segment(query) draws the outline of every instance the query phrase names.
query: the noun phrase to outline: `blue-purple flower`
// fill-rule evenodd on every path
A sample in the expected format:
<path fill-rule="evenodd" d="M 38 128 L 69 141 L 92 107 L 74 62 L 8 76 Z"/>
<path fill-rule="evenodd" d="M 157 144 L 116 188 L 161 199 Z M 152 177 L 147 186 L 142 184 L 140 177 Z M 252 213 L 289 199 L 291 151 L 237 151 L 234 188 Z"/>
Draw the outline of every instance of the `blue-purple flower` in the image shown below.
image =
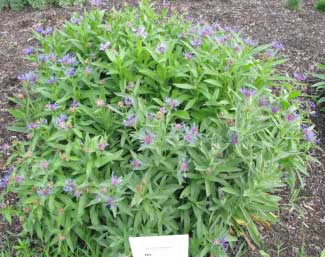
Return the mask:
<path fill-rule="evenodd" d="M 247 98 L 254 96 L 256 94 L 256 90 L 249 88 L 241 88 L 240 91 L 243 95 Z"/>
<path fill-rule="evenodd" d="M 222 237 L 219 239 L 215 239 L 214 241 L 214 245 L 220 245 L 224 250 L 228 250 L 227 249 L 229 245 L 229 241 L 226 237 Z"/>
<path fill-rule="evenodd" d="M 136 123 L 137 119 L 136 121 L 136 116 L 134 115 L 129 115 L 127 119 L 123 121 L 124 126 L 127 127 L 135 127 Z"/>
<path fill-rule="evenodd" d="M 269 99 L 265 98 L 267 97 L 262 96 L 260 98 L 259 96 L 258 104 L 260 107 L 264 107 L 269 105 L 270 103 Z"/>
<path fill-rule="evenodd" d="M 143 146 L 147 146 L 153 144 L 154 141 L 156 137 L 156 135 L 151 133 L 147 131 L 146 131 L 142 137 L 141 138 L 141 143 Z"/>
<path fill-rule="evenodd" d="M 136 35 L 142 38 L 146 38 L 148 34 L 145 30 L 145 27 L 143 26 L 141 26 L 135 29 L 134 28 L 134 32 L 136 33 Z"/>
<path fill-rule="evenodd" d="M 179 165 L 179 171 L 183 173 L 187 172 L 189 169 L 189 162 L 186 157 L 183 157 L 181 160 L 180 164 Z"/>
<path fill-rule="evenodd" d="M 141 162 L 139 160 L 133 159 L 134 160 L 130 160 L 132 161 L 130 162 L 133 168 L 133 169 L 137 169 L 141 166 Z"/>
<path fill-rule="evenodd" d="M 308 127 L 310 128 L 305 128 L 301 129 L 303 130 L 305 140 L 309 141 L 310 142 L 315 143 L 317 141 L 317 137 L 312 128 L 313 127 Z"/>
<path fill-rule="evenodd" d="M 71 67 L 67 69 L 66 68 L 65 74 L 66 76 L 71 77 L 75 76 L 76 74 L 76 69 L 75 69 Z"/>
<path fill-rule="evenodd" d="M 234 145 L 238 144 L 238 134 L 234 132 L 232 133 L 231 133 L 230 138 L 230 142 L 233 146 Z"/>
<path fill-rule="evenodd" d="M 90 0 L 90 4 L 95 7 L 97 7 L 101 4 L 101 0 Z"/>
<path fill-rule="evenodd" d="M 200 47 L 202 43 L 203 42 L 199 39 L 192 39 L 190 42 L 190 44 L 194 47 Z"/>
<path fill-rule="evenodd" d="M 22 74 L 18 76 L 18 80 L 22 81 L 23 82 L 27 82 L 33 84 L 37 81 L 38 77 L 34 71 L 30 71 L 24 74 Z"/>
<path fill-rule="evenodd" d="M 58 109 L 59 105 L 56 103 L 48 103 L 46 106 L 47 109 L 51 111 L 54 111 Z"/>
<path fill-rule="evenodd" d="M 66 122 L 68 118 L 67 115 L 63 114 L 62 114 L 58 116 L 55 121 L 55 126 L 58 128 L 62 129 L 66 129 L 67 127 L 67 126 Z"/>
<path fill-rule="evenodd" d="M 133 105 L 133 101 L 132 98 L 131 98 L 128 96 L 124 98 L 124 104 L 128 107 L 132 106 Z"/>
<path fill-rule="evenodd" d="M 53 189 L 52 185 L 48 184 L 50 185 L 44 186 L 46 185 L 41 185 L 37 191 L 37 194 L 41 197 L 45 197 L 51 194 L 52 194 Z"/>
<path fill-rule="evenodd" d="M 279 112 L 280 108 L 280 104 L 274 104 L 270 106 L 271 112 L 274 114 L 278 112 Z"/>
<path fill-rule="evenodd" d="M 32 55 L 30 54 L 34 53 L 34 48 L 32 47 L 28 47 L 23 50 L 24 55 Z"/>
<path fill-rule="evenodd" d="M 52 33 L 53 29 L 54 28 L 50 27 L 45 28 L 41 26 L 42 27 L 38 27 L 36 30 L 36 32 L 46 36 L 46 35 L 50 35 Z"/>
<path fill-rule="evenodd" d="M 214 31 L 212 27 L 208 25 L 206 25 L 204 26 L 198 30 L 198 35 L 201 37 L 205 37 L 210 36 L 214 34 Z"/>
<path fill-rule="evenodd" d="M 80 24 L 80 23 L 83 18 L 83 16 L 75 17 L 77 16 L 72 16 L 70 20 L 71 23 L 76 24 Z"/>
<path fill-rule="evenodd" d="M 101 43 L 99 49 L 100 51 L 104 51 L 109 48 L 111 47 L 111 43 L 108 41 L 104 43 Z"/>
<path fill-rule="evenodd" d="M 180 104 L 179 100 L 175 99 L 174 99 L 167 97 L 165 100 L 165 102 L 166 106 L 170 108 L 170 109 L 174 109 L 178 107 Z"/>
<path fill-rule="evenodd" d="M 299 117 L 299 115 L 293 112 L 291 113 L 290 113 L 287 115 L 286 115 L 285 119 L 286 117 L 286 121 L 291 122 L 292 122 L 298 119 Z"/>
<path fill-rule="evenodd" d="M 302 82 L 306 81 L 307 77 L 304 75 L 299 73 L 295 73 L 293 74 L 294 78 L 295 79 L 300 82 Z"/>
<path fill-rule="evenodd" d="M 111 177 L 111 183 L 113 186 L 117 186 L 122 182 L 122 178 L 120 176 L 120 178 L 114 175 L 114 172 Z"/>
<path fill-rule="evenodd" d="M 66 179 L 64 183 L 63 191 L 67 192 L 68 193 L 73 193 L 75 189 L 77 186 L 76 181 L 72 179 Z"/>
<path fill-rule="evenodd" d="M 44 54 L 40 54 L 38 57 L 38 61 L 42 63 L 44 63 L 48 61 L 49 59 L 48 55 Z"/>
<path fill-rule="evenodd" d="M 192 60 L 194 58 L 194 54 L 189 52 L 185 52 L 183 55 L 185 59 L 190 60 Z"/>
<path fill-rule="evenodd" d="M 78 64 L 78 62 L 76 58 L 73 54 L 69 53 L 68 53 L 58 60 L 59 63 L 70 66 L 77 66 Z"/>
<path fill-rule="evenodd" d="M 35 122 L 31 122 L 33 123 L 29 123 L 27 126 L 27 129 L 34 129 L 39 127 L 39 124 Z"/>
<path fill-rule="evenodd" d="M 56 76 L 52 75 L 49 79 L 47 79 L 45 83 L 50 85 L 54 84 L 57 80 Z"/>
<path fill-rule="evenodd" d="M 109 206 L 110 209 L 113 209 L 115 206 L 115 200 L 111 197 L 107 196 L 106 198 L 105 196 L 104 202 L 105 202 L 107 206 Z"/>
<path fill-rule="evenodd" d="M 258 43 L 254 41 L 250 38 L 245 38 L 244 41 L 247 45 L 252 46 L 254 46 Z"/>
<path fill-rule="evenodd" d="M 272 47 L 278 50 L 283 50 L 284 49 L 284 45 L 280 42 L 277 41 L 273 42 L 272 43 Z"/>
<path fill-rule="evenodd" d="M 162 54 L 166 52 L 167 48 L 167 44 L 164 42 L 160 43 L 156 48 L 156 52 L 160 54 Z"/>

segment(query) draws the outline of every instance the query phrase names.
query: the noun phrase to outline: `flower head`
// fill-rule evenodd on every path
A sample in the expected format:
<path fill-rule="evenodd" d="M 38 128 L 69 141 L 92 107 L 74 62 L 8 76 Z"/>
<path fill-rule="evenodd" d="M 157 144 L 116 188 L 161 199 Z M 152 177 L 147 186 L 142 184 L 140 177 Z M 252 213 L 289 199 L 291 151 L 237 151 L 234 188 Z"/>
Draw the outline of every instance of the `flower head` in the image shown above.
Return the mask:
<path fill-rule="evenodd" d="M 66 122 L 68 118 L 67 115 L 63 114 L 61 114 L 56 118 L 55 122 L 55 126 L 58 128 L 63 129 L 67 128 L 67 126 Z"/>
<path fill-rule="evenodd" d="M 56 111 L 54 110 L 58 109 L 58 107 L 59 107 L 57 103 L 48 103 L 46 106 L 47 109 L 51 111 Z"/>
<path fill-rule="evenodd" d="M 51 85 L 55 83 L 57 79 L 56 78 L 53 74 L 48 80 L 47 79 L 45 83 Z"/>
<path fill-rule="evenodd" d="M 202 43 L 203 42 L 199 39 L 192 39 L 190 42 L 190 44 L 194 47 L 200 47 Z"/>
<path fill-rule="evenodd" d="M 77 16 L 72 16 L 70 20 L 71 23 L 76 24 L 80 24 L 80 23 L 83 18 L 83 16 L 75 17 Z"/>
<path fill-rule="evenodd" d="M 32 47 L 28 47 L 23 50 L 24 55 L 32 55 L 30 54 L 34 53 L 34 48 Z"/>
<path fill-rule="evenodd" d="M 113 186 L 117 186 L 122 182 L 122 178 L 120 176 L 120 178 L 114 175 L 114 172 L 111 177 L 111 183 Z"/>
<path fill-rule="evenodd" d="M 272 47 L 278 50 L 283 50 L 284 49 L 284 45 L 280 42 L 277 41 L 273 42 L 272 43 Z"/>
<path fill-rule="evenodd" d="M 101 43 L 99 49 L 100 51 L 104 51 L 109 48 L 111 47 L 111 43 L 108 41 L 104 43 Z"/>
<path fill-rule="evenodd" d="M 256 90 L 248 88 L 241 88 L 240 91 L 243 95 L 247 98 L 254 96 L 256 94 Z"/>
<path fill-rule="evenodd" d="M 75 180 L 71 179 L 66 179 L 64 183 L 63 191 L 67 192 L 68 193 L 72 193 L 75 189 L 77 185 Z"/>
<path fill-rule="evenodd" d="M 77 66 L 78 64 L 78 62 L 76 58 L 73 54 L 69 53 L 68 53 L 58 60 L 58 62 L 64 65 L 73 66 Z"/>
<path fill-rule="evenodd" d="M 198 30 L 198 35 L 201 37 L 205 37 L 210 36 L 214 34 L 214 31 L 212 27 L 208 25 L 203 26 L 201 29 Z"/>
<path fill-rule="evenodd" d="M 100 141 L 97 147 L 99 151 L 104 151 L 105 149 L 108 145 L 107 141 L 103 140 L 101 141 Z"/>
<path fill-rule="evenodd" d="M 307 78 L 306 75 L 305 75 L 298 73 L 294 73 L 294 79 L 295 79 L 300 82 L 305 82 Z"/>
<path fill-rule="evenodd" d="M 41 185 L 37 191 L 37 194 L 41 197 L 45 197 L 51 194 L 53 189 L 53 186 L 50 184 L 46 186 L 45 185 Z"/>
<path fill-rule="evenodd" d="M 269 105 L 270 103 L 270 102 L 266 97 L 262 96 L 261 96 L 258 101 L 258 105 L 261 107 L 264 107 Z"/>
<path fill-rule="evenodd" d="M 75 69 L 71 67 L 72 68 L 68 68 L 65 72 L 65 74 L 67 77 L 71 77 L 75 76 L 76 72 L 76 69 Z"/>
<path fill-rule="evenodd" d="M 22 81 L 23 82 L 27 82 L 31 84 L 33 84 L 37 81 L 38 77 L 34 71 L 30 71 L 24 74 L 22 74 L 18 76 L 18 80 Z"/>
<path fill-rule="evenodd" d="M 307 128 L 303 128 L 303 131 L 305 140 L 309 141 L 310 142 L 315 143 L 317 141 L 316 136 L 316 135 L 311 127 Z"/>
<path fill-rule="evenodd" d="M 248 46 L 254 46 L 258 43 L 254 41 L 250 38 L 245 38 L 244 41 Z"/>
<path fill-rule="evenodd" d="M 139 160 L 133 159 L 132 161 L 131 159 L 131 164 L 134 170 L 135 169 L 136 169 L 140 167 L 141 166 L 141 162 Z"/>
<path fill-rule="evenodd" d="M 234 132 L 230 135 L 230 142 L 233 146 L 234 145 L 238 144 L 238 134 Z"/>
<path fill-rule="evenodd" d="M 49 164 L 46 160 L 42 160 L 41 162 L 40 160 L 39 167 L 41 170 L 47 170 L 49 166 Z"/>
<path fill-rule="evenodd" d="M 280 105 L 278 104 L 273 104 L 270 108 L 272 113 L 274 114 L 278 112 L 279 112 L 280 108 Z"/>
<path fill-rule="evenodd" d="M 189 163 L 187 159 L 185 158 L 187 157 L 183 157 L 180 163 L 179 168 L 180 172 L 184 173 L 188 171 L 189 169 Z"/>
<path fill-rule="evenodd" d="M 115 206 L 115 200 L 111 197 L 105 197 L 105 200 L 104 200 L 107 206 L 109 206 L 110 209 L 113 209 Z"/>
<path fill-rule="evenodd" d="M 123 123 L 125 127 L 134 127 L 136 124 L 136 116 L 134 115 L 129 115 L 127 119 L 122 121 L 124 122 Z"/>
<path fill-rule="evenodd" d="M 143 26 L 141 26 L 135 29 L 134 28 L 134 32 L 136 33 L 136 35 L 142 38 L 146 38 L 148 34 L 145 30 L 145 27 Z"/>
<path fill-rule="evenodd" d="M 185 59 L 190 60 L 192 60 L 194 58 L 194 54 L 189 52 L 185 52 L 183 55 Z"/>
<path fill-rule="evenodd" d="M 44 54 L 40 54 L 38 57 L 38 61 L 42 63 L 47 62 L 49 59 L 48 55 Z"/>
<path fill-rule="evenodd" d="M 95 7 L 97 7 L 101 4 L 101 0 L 90 0 L 90 4 Z"/>
<path fill-rule="evenodd" d="M 298 119 L 299 117 L 299 115 L 295 113 L 290 113 L 286 116 L 286 120 L 289 122 L 292 122 Z"/>
<path fill-rule="evenodd" d="M 151 133 L 147 131 L 146 131 L 142 137 L 141 139 L 141 143 L 143 146 L 147 146 L 153 144 L 154 141 L 156 137 L 156 135 Z"/>
<path fill-rule="evenodd" d="M 214 241 L 214 245 L 220 245 L 224 250 L 228 250 L 227 249 L 229 245 L 229 242 L 226 237 L 222 237 L 219 239 L 215 239 Z"/>
<path fill-rule="evenodd" d="M 128 107 L 132 106 L 133 105 L 133 101 L 132 98 L 127 96 L 127 97 L 124 98 L 124 104 Z"/>
<path fill-rule="evenodd" d="M 167 48 L 167 44 L 164 42 L 160 43 L 156 48 L 156 52 L 160 54 L 162 54 L 166 52 Z"/>
<path fill-rule="evenodd" d="M 172 99 L 168 97 L 165 99 L 165 103 L 167 106 L 168 107 L 171 109 L 174 109 L 178 107 L 180 103 L 179 100 L 175 99 Z"/>
<path fill-rule="evenodd" d="M 99 109 L 100 108 L 104 107 L 105 103 L 103 99 L 96 99 L 96 105 Z"/>

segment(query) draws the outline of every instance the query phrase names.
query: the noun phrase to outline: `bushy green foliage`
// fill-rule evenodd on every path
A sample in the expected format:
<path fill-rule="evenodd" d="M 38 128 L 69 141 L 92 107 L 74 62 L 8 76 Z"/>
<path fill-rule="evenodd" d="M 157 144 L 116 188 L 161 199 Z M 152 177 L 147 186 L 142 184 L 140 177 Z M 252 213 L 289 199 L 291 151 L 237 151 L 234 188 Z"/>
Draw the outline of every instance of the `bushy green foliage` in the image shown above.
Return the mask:
<path fill-rule="evenodd" d="M 318 73 L 314 74 L 314 77 L 320 80 L 320 81 L 313 85 L 316 91 L 316 95 L 315 96 L 317 100 L 317 104 L 320 106 L 321 110 L 321 111 L 325 111 L 325 106 L 324 108 L 325 100 L 325 74 L 323 73 Z M 325 71 L 325 64 L 319 64 L 318 67 L 320 70 L 321 71 Z"/>
<path fill-rule="evenodd" d="M 23 223 L 24 232 L 33 234 L 58 249 L 76 249 L 81 243 L 89 248 L 100 247 L 102 256 L 130 255 L 128 237 L 144 235 L 190 234 L 190 254 L 194 257 L 211 255 L 224 256 L 227 247 L 231 246 L 238 236 L 250 237 L 259 245 L 258 225 L 267 227 L 277 220 L 278 198 L 276 191 L 287 184 L 294 188 L 297 179 L 306 174 L 306 164 L 312 159 L 307 155 L 316 138 L 309 120 L 294 100 L 300 93 L 292 89 L 297 81 L 276 72 L 275 66 L 284 62 L 275 57 L 280 44 L 258 46 L 250 39 L 244 38 L 237 32 L 219 25 L 196 24 L 178 15 L 157 14 L 148 3 L 143 2 L 138 9 L 127 8 L 121 12 L 106 13 L 97 9 L 74 17 L 63 29 L 52 32 L 49 28 L 41 28 L 35 35 L 40 43 L 40 49 L 25 49 L 29 59 L 37 64 L 37 70 L 20 75 L 25 93 L 12 100 L 19 108 L 10 111 L 17 121 L 10 129 L 26 134 L 28 140 L 14 144 L 8 163 L 12 165 L 2 182 L 5 192 L 15 192 L 19 198 L 16 209 L 3 204 L 1 212 L 8 220 L 13 215 L 18 215 Z"/>
<path fill-rule="evenodd" d="M 53 4 L 61 6 L 66 6 L 76 4 L 81 4 L 85 1 L 83 0 L 0 0 L 0 11 L 4 8 L 10 8 L 14 10 L 21 10 L 26 7 L 29 6 L 36 9 L 43 9 L 48 6 Z"/>
<path fill-rule="evenodd" d="M 287 3 L 286 4 L 288 8 L 292 10 L 296 10 L 301 8 L 301 0 L 287 0 Z"/>
<path fill-rule="evenodd" d="M 325 0 L 319 0 L 317 1 L 315 6 L 316 10 L 320 11 L 325 12 Z"/>

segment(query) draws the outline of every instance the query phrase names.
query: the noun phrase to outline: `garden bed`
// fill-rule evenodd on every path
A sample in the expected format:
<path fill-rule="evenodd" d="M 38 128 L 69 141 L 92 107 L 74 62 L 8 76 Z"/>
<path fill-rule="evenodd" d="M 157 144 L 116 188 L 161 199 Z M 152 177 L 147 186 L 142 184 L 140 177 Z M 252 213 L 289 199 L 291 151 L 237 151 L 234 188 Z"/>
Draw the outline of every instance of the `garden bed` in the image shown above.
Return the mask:
<path fill-rule="evenodd" d="M 313 10 L 313 1 L 308 1 L 300 12 L 286 10 L 280 1 L 243 1 L 239 3 L 232 1 L 174 1 L 171 7 L 184 11 L 188 11 L 193 17 L 205 19 L 212 22 L 217 21 L 222 24 L 242 29 L 250 36 L 262 43 L 280 41 L 285 45 L 284 56 L 288 58 L 288 62 L 281 68 L 290 74 L 297 71 L 307 73 L 313 71 L 315 63 L 325 63 L 325 14 L 318 13 Z M 296 206 L 288 205 L 290 198 L 285 191 L 280 194 L 283 198 L 280 219 L 280 223 L 272 227 L 270 231 L 264 231 L 265 250 L 272 256 L 277 256 L 277 250 L 281 250 L 280 256 L 297 256 L 304 244 L 306 254 L 317 257 L 325 246 L 325 201 L 324 176 L 322 167 L 315 167 L 310 172 L 311 176 L 306 179 L 306 188 L 300 195 Z M 12 120 L 5 110 L 9 107 L 7 96 L 12 96 L 18 93 L 20 89 L 16 77 L 28 65 L 22 57 L 22 50 L 33 43 L 32 31 L 40 25 L 60 26 L 65 19 L 69 19 L 72 11 L 82 11 L 80 7 L 71 7 L 66 9 L 56 8 L 51 8 L 44 11 L 37 11 L 28 9 L 21 12 L 5 11 L 0 13 L 0 108 L 1 112 L 0 129 L 0 137 L 4 141 L 0 143 L 9 143 L 15 139 L 16 135 L 7 131 L 4 127 Z M 321 139 L 320 145 L 324 145 L 324 115 L 317 113 L 315 120 Z M 17 231 L 20 224 L 16 221 L 10 226 L 0 220 L 0 231 L 4 232 L 8 230 Z M 313 152 L 314 156 L 324 159 L 324 154 Z M 115 4 L 112 0 L 106 8 L 110 8 Z M 246 256 L 255 256 L 251 252 Z M 115 5 L 120 8 L 120 3 Z M 2 238 L 6 233 L 1 233 Z M 0 160 L 2 166 L 4 160 Z"/>

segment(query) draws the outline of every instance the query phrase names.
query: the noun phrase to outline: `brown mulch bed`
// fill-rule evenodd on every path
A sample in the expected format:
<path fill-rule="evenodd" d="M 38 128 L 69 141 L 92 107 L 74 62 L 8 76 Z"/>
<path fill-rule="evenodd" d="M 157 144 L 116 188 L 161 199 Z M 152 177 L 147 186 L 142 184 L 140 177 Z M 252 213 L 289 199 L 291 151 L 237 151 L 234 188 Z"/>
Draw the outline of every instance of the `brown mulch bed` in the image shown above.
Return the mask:
<path fill-rule="evenodd" d="M 171 7 L 186 12 L 197 19 L 205 19 L 212 22 L 217 21 L 221 24 L 241 29 L 247 35 L 262 43 L 277 41 L 284 43 L 285 47 L 282 55 L 289 60 L 281 69 L 291 75 L 295 71 L 306 73 L 314 72 L 316 63 L 325 63 L 325 13 L 315 12 L 313 6 L 315 1 L 305 0 L 302 11 L 291 11 L 285 8 L 281 0 L 190 0 L 176 0 L 171 2 Z M 321 250 L 325 248 L 325 175 L 323 167 L 314 165 L 310 170 L 310 175 L 306 180 L 306 188 L 300 193 L 298 201 L 290 205 L 290 195 L 286 192 L 281 193 L 283 200 L 279 218 L 280 222 L 272 227 L 270 231 L 262 231 L 264 242 L 263 249 L 272 256 L 281 256 L 288 257 L 299 256 L 299 251 L 303 245 L 308 256 L 316 257 L 320 256 Z M 22 71 L 26 70 L 29 64 L 22 58 L 22 51 L 25 47 L 35 44 L 32 35 L 33 29 L 39 25 L 59 26 L 68 18 L 74 10 L 80 12 L 84 9 L 80 7 L 58 8 L 53 7 L 43 11 L 29 9 L 19 12 L 7 10 L 0 13 L 0 145 L 15 140 L 16 134 L 6 131 L 6 126 L 12 120 L 6 110 L 10 107 L 6 97 L 16 95 L 20 90 L 16 77 Z M 19 222 L 15 221 L 10 226 L 0 218 L 0 242 L 4 242 L 6 235 L 5 231 L 19 231 Z M 321 139 L 321 145 L 324 146 L 325 132 L 324 114 L 317 113 L 315 120 Z M 105 8 L 120 7 L 122 1 L 112 0 L 105 4 Z M 325 160 L 325 153 L 315 152 L 312 154 L 320 160 Z M 245 256 L 260 256 L 257 254 L 249 251 Z M 4 161 L 0 160 L 0 174 Z M 135 2 L 131 0 L 126 2 Z"/>

